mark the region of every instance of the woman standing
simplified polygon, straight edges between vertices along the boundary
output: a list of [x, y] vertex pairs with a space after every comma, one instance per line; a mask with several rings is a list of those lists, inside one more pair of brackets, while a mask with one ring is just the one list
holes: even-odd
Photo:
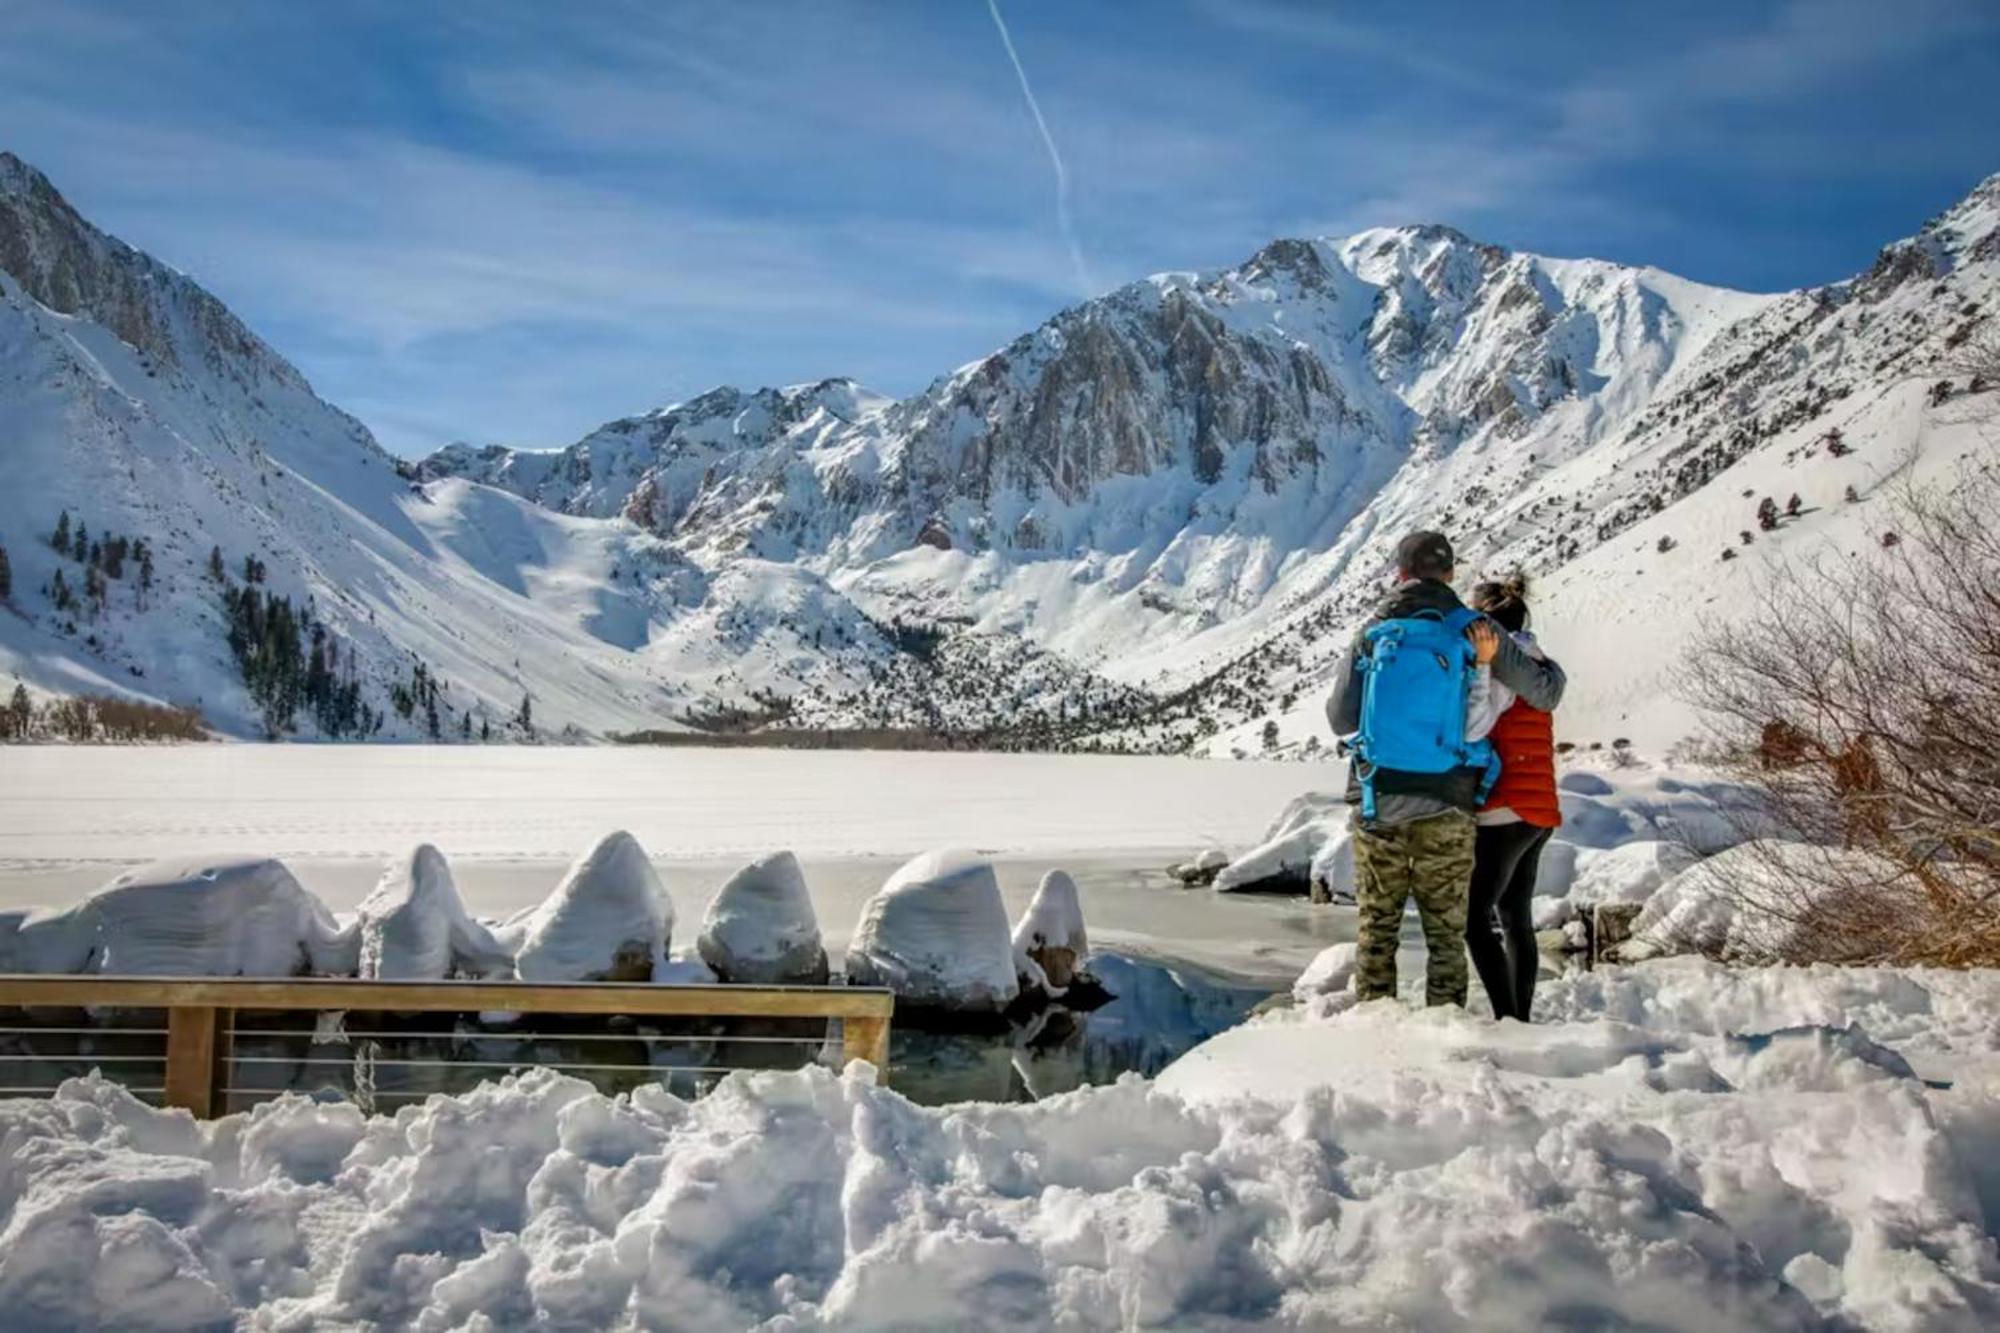
[[[1562, 820], [1556, 783], [1552, 714], [1529, 706], [1495, 681], [1488, 706], [1496, 715], [1489, 736], [1501, 759], [1502, 774], [1476, 819], [1475, 863], [1470, 885], [1466, 944], [1496, 1017], [1529, 1021], [1540, 962], [1531, 912], [1542, 849]], [[1545, 656], [1529, 632], [1525, 577], [1517, 574], [1503, 581], [1482, 583], [1475, 588], [1470, 603], [1512, 634], [1519, 644], [1538, 659]]]

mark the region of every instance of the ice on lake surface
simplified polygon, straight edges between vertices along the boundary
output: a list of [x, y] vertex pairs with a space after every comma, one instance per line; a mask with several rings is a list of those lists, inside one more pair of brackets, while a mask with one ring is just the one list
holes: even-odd
[[453, 859], [569, 859], [611, 829], [628, 829], [658, 858], [687, 861], [791, 848], [803, 858], [856, 855], [904, 856], [937, 846], [963, 846], [984, 852], [1185, 853], [1208, 842], [1245, 844], [1293, 795], [1339, 781], [1335, 766], [1135, 757], [577, 747], [256, 746], [227, 744], [162, 748], [34, 747], [12, 750], [0, 770], [0, 869], [89, 861], [142, 861], [195, 848], [240, 847], [286, 858], [387, 857], [421, 840], [436, 843]]

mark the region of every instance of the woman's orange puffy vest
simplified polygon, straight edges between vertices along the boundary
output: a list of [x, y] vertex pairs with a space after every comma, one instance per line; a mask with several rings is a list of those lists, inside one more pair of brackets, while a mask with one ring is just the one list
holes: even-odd
[[1557, 828], [1562, 822], [1556, 779], [1552, 715], [1517, 699], [1496, 721], [1489, 737], [1501, 759], [1502, 773], [1483, 809], [1508, 808], [1531, 826]]

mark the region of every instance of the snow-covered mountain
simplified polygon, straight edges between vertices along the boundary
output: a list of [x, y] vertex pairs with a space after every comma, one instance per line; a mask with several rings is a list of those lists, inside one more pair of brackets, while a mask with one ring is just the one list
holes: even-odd
[[[603, 427], [557, 452], [457, 445], [400, 467], [198, 288], [77, 219], [39, 176], [8, 158], [0, 184], [0, 408], [30, 424], [7, 448], [35, 469], [0, 498], [0, 539], [16, 554], [18, 623], [0, 617], [0, 663], [48, 687], [95, 678], [203, 705], [240, 729], [250, 718], [200, 566], [211, 543], [268, 560], [273, 584], [307, 597], [382, 683], [415, 651], [465, 705], [507, 716], [528, 692], [539, 724], [598, 732], [721, 717], [986, 732], [990, 740], [1258, 750], [1268, 717], [1287, 746], [1317, 734], [1317, 694], [1401, 531], [1428, 522], [1452, 531], [1472, 567], [1518, 563], [1546, 574], [1542, 619], [1564, 660], [1586, 665], [1564, 723], [1575, 733], [1672, 738], [1684, 715], [1632, 716], [1657, 685], [1602, 625], [1643, 604], [1659, 634], [1641, 664], [1657, 676], [1697, 612], [1751, 605], [1768, 541], [1742, 561], [1718, 557], [1766, 489], [1816, 490], [1783, 541], [1865, 515], [1875, 478], [1909, 444], [1940, 458], [1975, 439], [1927, 395], [1934, 368], [1989, 315], [1996, 269], [1997, 177], [1857, 279], [1809, 292], [1749, 296], [1617, 264], [1516, 254], [1435, 226], [1272, 243], [1236, 269], [1151, 277], [1060, 313], [1031, 334], [897, 402], [842, 379], [753, 393], [727, 388]], [[145, 613], [114, 608], [68, 635], [35, 596], [59, 557], [40, 539], [65, 504], [99, 524], [175, 535], [175, 584]], [[1812, 472], [1810, 441], [1842, 421], [1852, 450]], [[164, 484], [116, 486], [142, 468]]]

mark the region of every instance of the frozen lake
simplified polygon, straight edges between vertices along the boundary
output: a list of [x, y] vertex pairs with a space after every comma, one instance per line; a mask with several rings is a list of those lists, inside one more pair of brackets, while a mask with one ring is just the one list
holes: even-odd
[[1045, 869], [1060, 865], [1078, 876], [1095, 945], [1206, 966], [1259, 984], [1284, 985], [1325, 943], [1352, 936], [1351, 914], [1284, 899], [1248, 898], [1180, 889], [1161, 868], [1212, 842], [1238, 851], [1252, 843], [1287, 799], [1341, 780], [1337, 766], [1115, 757], [694, 749], [213, 745], [196, 747], [13, 747], [0, 763], [0, 906], [67, 903], [97, 887], [124, 865], [175, 853], [233, 851], [278, 855], [335, 910], [349, 910], [371, 887], [385, 860], [421, 840], [436, 843], [449, 858], [471, 909], [495, 917], [542, 899], [572, 857], [609, 829], [630, 829], [656, 858], [681, 922], [675, 945], [685, 946], [712, 893], [741, 860], [785, 847], [801, 855], [830, 949], [843, 948], [864, 900], [903, 857], [933, 846], [968, 846], [995, 856], [1010, 911], [1019, 912]]

